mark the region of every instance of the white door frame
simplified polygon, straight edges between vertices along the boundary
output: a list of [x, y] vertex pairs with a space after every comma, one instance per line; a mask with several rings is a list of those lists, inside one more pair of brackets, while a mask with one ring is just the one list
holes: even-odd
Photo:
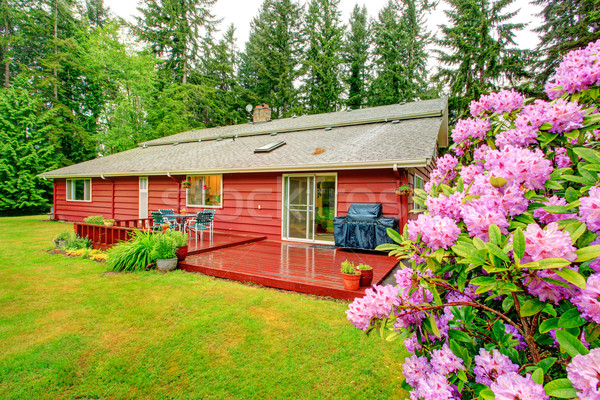
[[148, 218], [148, 210], [149, 206], [148, 199], [149, 185], [149, 181], [148, 177], [141, 177], [140, 175], [139, 180], [139, 218], [142, 219]]

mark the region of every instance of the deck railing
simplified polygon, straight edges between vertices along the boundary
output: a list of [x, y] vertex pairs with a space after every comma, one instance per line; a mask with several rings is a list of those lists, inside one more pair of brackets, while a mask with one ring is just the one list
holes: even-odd
[[94, 249], [104, 250], [121, 241], [129, 240], [131, 232], [136, 229], [141, 230], [148, 229], [152, 224], [152, 218], [144, 219], [116, 220], [113, 226], [108, 226], [82, 223], [78, 222], [74, 223], [74, 227], [76, 234], [80, 237], [90, 239]]

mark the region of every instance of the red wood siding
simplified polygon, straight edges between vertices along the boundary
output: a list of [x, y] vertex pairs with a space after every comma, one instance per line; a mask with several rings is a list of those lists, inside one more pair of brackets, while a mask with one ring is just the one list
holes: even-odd
[[[280, 239], [282, 226], [282, 173], [223, 174], [223, 208], [216, 208], [215, 230], [261, 234], [271, 239]], [[104, 180], [100, 178], [92, 178], [92, 202], [66, 202], [66, 179], [56, 179], [56, 217], [61, 220], [80, 221], [91, 215], [101, 215], [106, 218], [123, 219], [134, 219], [139, 217], [139, 177], [119, 177]], [[390, 169], [338, 171], [337, 200], [337, 215], [342, 216], [346, 214], [351, 203], [382, 203], [384, 216], [400, 217], [401, 227], [407, 221], [408, 199], [397, 195], [393, 192], [399, 185], [406, 182], [408, 174], [402, 170], [397, 173]], [[203, 207], [186, 207], [186, 190], [179, 186], [186, 176], [150, 176], [148, 180], [148, 202], [150, 211], [166, 208], [178, 210], [185, 207], [189, 213], [201, 211]], [[113, 211], [113, 184], [114, 186], [114, 214]]]

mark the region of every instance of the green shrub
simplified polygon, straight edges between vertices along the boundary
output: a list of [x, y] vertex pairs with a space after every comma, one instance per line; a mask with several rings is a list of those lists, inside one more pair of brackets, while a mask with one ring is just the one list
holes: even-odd
[[372, 270], [372, 267], [366, 264], [360, 263], [357, 268], [359, 270], [364, 271], [368, 270]]
[[154, 246], [151, 253], [151, 257], [155, 260], [160, 259], [171, 259], [176, 257], [176, 243], [173, 238], [171, 232], [166, 234], [156, 234], [154, 241]]
[[56, 242], [58, 241], [67, 240], [73, 235], [73, 231], [71, 230], [66, 230], [64, 231], [63, 231], [56, 236], [55, 236], [53, 240]]
[[144, 270], [155, 261], [151, 255], [156, 239], [160, 235], [149, 232], [143, 232], [135, 230], [130, 241], [120, 242], [108, 251], [107, 262], [108, 269], [112, 271], [140, 271]]
[[82, 238], [77, 235], [73, 230], [66, 230], [57, 235], [54, 239], [55, 244], [59, 247], [59, 241], [63, 241], [60, 247], [69, 250], [74, 250], [90, 248], [92, 247], [91, 242], [88, 238]]
[[99, 225], [103, 225], [104, 221], [104, 218], [101, 216], [89, 216], [84, 219], [84, 223], [89, 224]]

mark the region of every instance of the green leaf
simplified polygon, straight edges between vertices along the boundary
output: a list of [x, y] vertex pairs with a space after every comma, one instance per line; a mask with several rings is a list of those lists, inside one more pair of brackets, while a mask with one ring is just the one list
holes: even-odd
[[572, 357], [580, 354], [585, 355], [589, 353], [589, 352], [580, 340], [568, 332], [563, 330], [558, 330], [554, 333], [556, 334], [556, 339], [564, 350]]
[[544, 381], [544, 370], [541, 368], [537, 368], [533, 373], [531, 376], [531, 379], [536, 383], [543, 385]]
[[566, 206], [556, 205], [547, 205], [549, 206], [545, 206], [544, 209], [546, 212], [551, 213], [564, 214], [569, 213], [569, 208], [568, 210]]
[[525, 253], [526, 246], [525, 237], [523, 232], [521, 228], [518, 228], [514, 231], [513, 236], [513, 244], [514, 254], [520, 259], [522, 259]]
[[388, 236], [394, 241], [399, 244], [402, 244], [404, 240], [399, 233], [395, 230], [391, 228], [387, 228], [387, 230], [386, 231]]
[[387, 251], [398, 250], [399, 248], [400, 247], [396, 244], [388, 243], [378, 245], [375, 249], [377, 251]]
[[567, 281], [582, 289], [586, 289], [586, 280], [582, 275], [577, 272], [566, 268], [561, 270], [557, 270], [554, 272]]
[[441, 338], [441, 334], [438, 326], [436, 321], [434, 317], [434, 313], [430, 313], [432, 314], [429, 314], [429, 319], [432, 330], [432, 333], [439, 338]]
[[539, 129], [542, 130], [546, 131], [547, 130], [551, 129], [553, 127], [551, 123], [547, 122], [546, 122], [542, 124]]
[[506, 253], [502, 251], [499, 247], [494, 244], [490, 242], [490, 243], [485, 244], [490, 254], [499, 258], [504, 261], [509, 262], [510, 262], [510, 259]]
[[547, 258], [549, 259], [544, 259], [520, 265], [520, 268], [537, 269], [551, 269], [562, 268], [571, 264], [570, 261], [564, 259], [558, 258]]
[[494, 224], [491, 224], [488, 229], [488, 233], [490, 238], [491, 243], [497, 245], [501, 242], [502, 236], [501, 232], [498, 226]]
[[449, 337], [458, 341], [464, 342], [467, 343], [473, 343], [473, 339], [466, 333], [462, 331], [454, 329], [449, 329], [448, 331]]
[[553, 357], [549, 357], [540, 361], [537, 365], [537, 367], [541, 367], [545, 374], [546, 373], [547, 373], [552, 366], [554, 365], [557, 360], [558, 359]]
[[493, 285], [498, 283], [498, 282], [495, 277], [491, 276], [484, 276], [480, 277], [476, 277], [469, 282], [474, 285], [480, 286], [487, 285]]
[[547, 395], [554, 397], [559, 398], [569, 399], [577, 397], [577, 390], [573, 388], [572, 384], [569, 380], [565, 378], [561, 378], [550, 382], [543, 387]]
[[575, 308], [573, 308], [564, 313], [560, 318], [558, 322], [559, 327], [566, 328], [564, 329], [575, 328], [584, 325], [588, 322], [585, 319], [581, 318], [579, 310]]
[[502, 304], [502, 308], [505, 313], [509, 311], [514, 305], [514, 300], [512, 296], [507, 296], [503, 299]]
[[570, 187], [566, 189], [565, 196], [566, 200], [570, 203], [578, 200], [579, 198], [577, 191], [576, 191], [571, 187]]
[[553, 329], [558, 329], [559, 327], [558, 323], [559, 319], [557, 318], [551, 318], [542, 322], [539, 326], [539, 332], [542, 334], [546, 333]]
[[592, 149], [584, 147], [574, 147], [573, 150], [576, 154], [585, 160], [591, 163], [596, 164], [600, 164], [600, 152], [595, 151]]
[[495, 398], [495, 396], [492, 390], [488, 388], [484, 389], [479, 392], [479, 399], [484, 400], [494, 400]]
[[595, 246], [590, 246], [579, 249], [575, 251], [578, 257], [576, 261], [577, 262], [583, 262], [594, 259], [595, 258], [600, 257], [600, 245], [593, 245]]
[[526, 302], [521, 306], [520, 311], [520, 315], [524, 317], [526, 317], [534, 315], [543, 310], [546, 304], [537, 299], [531, 299]]

